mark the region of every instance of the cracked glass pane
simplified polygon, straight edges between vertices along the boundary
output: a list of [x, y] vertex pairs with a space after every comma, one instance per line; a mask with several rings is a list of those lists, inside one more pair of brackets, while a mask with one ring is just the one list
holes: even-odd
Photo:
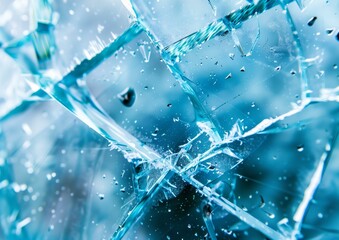
[[130, 23], [129, 14], [127, 10], [119, 0], [109, 1], [104, 0], [99, 3], [92, 1], [83, 1], [79, 2], [75, 1], [54, 1], [52, 6], [54, 11], [53, 16], [55, 20], [55, 31], [53, 31], [57, 45], [57, 53], [62, 61], [64, 66], [68, 69], [71, 69], [86, 57], [92, 56], [103, 50], [103, 49], [126, 29], [127, 29]]
[[32, 0], [28, 1], [5, 1], [0, 4], [0, 56], [2, 60], [0, 100], [0, 239], [337, 239], [339, 232], [337, 221], [338, 152], [339, 34], [338, 16], [339, 2], [332, 0], [264, 0], [218, 1], [214, 0], [182, 1], [163, 0], [139, 1], [75, 1]]

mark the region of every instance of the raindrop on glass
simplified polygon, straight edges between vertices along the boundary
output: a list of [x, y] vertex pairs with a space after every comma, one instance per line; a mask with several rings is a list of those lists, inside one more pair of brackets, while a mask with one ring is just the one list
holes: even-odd
[[136, 98], [136, 96], [135, 92], [133, 88], [126, 88], [119, 94], [118, 95], [119, 100], [120, 98], [121, 103], [127, 107], [131, 107], [134, 103]]
[[302, 152], [304, 150], [304, 146], [302, 145], [298, 145], [297, 147], [297, 151], [300, 152]]
[[326, 29], [326, 33], [329, 35], [331, 35], [334, 31], [334, 29], [330, 28], [328, 29]]
[[232, 78], [232, 74], [230, 73], [224, 78], [227, 79]]
[[315, 16], [313, 17], [309, 20], [307, 24], [309, 25], [307, 26], [313, 26], [313, 25], [317, 19], [317, 17]]
[[98, 194], [99, 199], [102, 200], [104, 199], [105, 195], [103, 194]]

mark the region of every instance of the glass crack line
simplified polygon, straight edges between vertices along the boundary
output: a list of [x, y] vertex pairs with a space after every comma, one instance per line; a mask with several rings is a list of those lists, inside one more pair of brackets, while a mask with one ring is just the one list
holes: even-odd
[[[224, 23], [228, 23], [232, 26], [238, 27], [236, 26], [243, 22], [256, 15], [258, 15], [269, 9], [274, 7], [278, 5], [280, 0], [261, 0], [256, 4], [251, 4], [246, 6], [227, 15], [226, 16], [211, 23], [207, 26], [200, 30], [166, 47], [162, 50], [167, 53], [167, 58], [172, 61], [176, 62], [180, 61], [181, 56], [185, 54], [197, 46], [202, 44], [207, 41], [217, 36], [227, 34], [231, 29]], [[289, 0], [285, 2], [288, 3], [292, 2], [294, 0]]]
[[184, 76], [178, 65], [169, 63], [170, 62], [164, 61], [172, 74], [179, 83], [183, 91], [189, 98], [193, 106], [195, 114], [195, 120], [196, 124], [201, 131], [206, 133], [210, 138], [211, 143], [217, 143], [221, 141], [223, 136], [221, 129], [217, 120], [213, 119], [198, 97], [196, 92], [191, 85], [189, 79]]
[[[91, 103], [91, 97], [84, 89], [80, 88], [75, 90], [75, 92], [80, 94], [75, 96], [72, 92], [68, 92], [67, 84], [65, 84], [66, 80], [64, 83], [57, 83], [59, 84], [53, 86], [53, 89], [48, 89], [48, 91], [51, 91], [56, 96], [59, 92], [61, 97], [66, 96], [66, 100], [57, 99], [65, 106], [70, 108], [67, 108], [73, 112], [73, 113], [78, 114], [77, 117], [81, 119], [87, 120], [90, 124], [93, 119], [87, 119], [87, 111], [86, 106], [93, 107], [96, 111], [100, 112], [102, 111], [98, 105], [94, 102], [94, 104]], [[124, 150], [128, 155], [129, 156], [133, 155], [133, 154], [135, 150], [133, 144], [129, 145], [131, 146], [127, 146], [133, 148], [128, 152], [125, 148]], [[80, 107], [80, 110], [76, 108], [78, 103], [82, 104], [85, 101], [90, 103], [91, 104]], [[115, 142], [116, 146], [120, 148], [122, 143], [118, 142]], [[163, 169], [167, 169], [171, 167], [163, 164]], [[144, 147], [137, 154], [136, 156], [141, 153], [145, 151]], [[44, 79], [39, 79], [39, 83], [43, 83]], [[127, 135], [128, 139], [125, 141], [130, 140], [129, 137], [134, 137], [132, 136]], [[267, 231], [269, 234], [269, 229], [265, 229], [261, 231]], [[78, 86], [76, 86], [72, 84], [69, 86], [77, 88], [76, 87]], [[215, 194], [212, 189], [211, 191], [210, 189], [211, 194]], [[102, 129], [102, 133], [104, 133], [106, 129]], [[204, 195], [210, 195], [206, 191]], [[199, 183], [194, 185], [199, 187]], [[165, 173], [165, 177], [167, 175], [166, 171]], [[47, 58], [51, 57], [47, 55]], [[73, 110], [72, 107], [76, 107]], [[186, 174], [182, 176], [186, 177]], [[260, 225], [260, 228], [264, 227]], [[44, 87], [45, 87], [49, 85], [45, 85]], [[159, 182], [163, 182], [162, 180]], [[150, 151], [152, 151], [151, 148]], [[116, 128], [115, 131], [117, 130]], [[158, 189], [160, 188], [155, 188]]]
[[286, 13], [286, 18], [289, 25], [292, 33], [296, 51], [297, 53], [297, 57], [298, 67], [300, 75], [301, 93], [301, 100], [304, 100], [310, 97], [309, 81], [308, 78], [306, 68], [307, 70], [307, 65], [305, 62], [305, 58], [304, 53], [301, 42], [299, 36], [299, 35], [292, 17], [290, 12], [287, 6], [287, 4], [284, 0], [280, 0], [280, 4], [282, 8]]
[[259, 134], [272, 125], [277, 122], [283, 120], [287, 117], [292, 116], [300, 112], [312, 102], [308, 100], [303, 103], [303, 104], [299, 105], [295, 108], [288, 112], [278, 116], [274, 118], [264, 119], [258, 124], [254, 127], [246, 132], [238, 136], [227, 137], [220, 142], [213, 145], [208, 150], [203, 153], [189, 164], [183, 168], [182, 172], [188, 171], [190, 169], [194, 168], [203, 161], [209, 159], [212, 154], [216, 155], [218, 154], [227, 152], [228, 155], [236, 158], [240, 160], [236, 155], [232, 156], [232, 152], [228, 152], [228, 145], [233, 142], [257, 134]]
[[82, 77], [90, 72], [102, 63], [103, 61], [111, 56], [124, 45], [135, 39], [135, 37], [141, 33], [142, 29], [138, 23], [133, 23], [125, 32], [118, 37], [101, 51], [94, 56], [90, 59], [86, 59], [82, 60], [79, 64], [75, 66], [73, 70], [72, 70], [64, 76], [62, 81], [68, 85], [74, 83], [78, 79], [82, 78]]
[[[209, 136], [211, 143], [220, 142], [223, 136], [221, 129], [217, 120], [213, 119], [198, 97], [196, 92], [190, 83], [190, 80], [186, 77], [184, 75], [177, 64], [174, 63], [167, 58], [167, 53], [161, 50], [160, 53], [164, 62], [171, 73], [178, 82], [183, 91], [188, 97], [192, 103], [195, 114], [195, 120], [196, 124], [200, 130], [204, 132]], [[144, 27], [141, 21], [140, 24], [147, 35], [151, 40], [151, 41], [155, 42], [156, 37], [149, 31]]]
[[320, 184], [333, 151], [333, 147], [334, 147], [337, 139], [338, 133], [338, 129], [336, 129], [332, 140], [331, 143], [326, 144], [325, 149], [325, 151], [321, 156], [317, 166], [311, 178], [311, 180], [308, 186], [304, 192], [304, 194], [303, 198], [296, 211], [292, 219], [296, 222], [292, 233], [292, 237], [293, 239], [297, 239], [298, 235], [300, 235], [301, 225], [308, 207], [317, 189]]
[[283, 235], [276, 231], [272, 229], [254, 217], [231, 202], [225, 198], [214, 192], [208, 187], [204, 185], [198, 181], [190, 177], [186, 177], [183, 179], [196, 188], [199, 192], [208, 197], [208, 199], [224, 209], [225, 210], [235, 216], [248, 225], [262, 233], [269, 238], [277, 240], [284, 240], [286, 239]]

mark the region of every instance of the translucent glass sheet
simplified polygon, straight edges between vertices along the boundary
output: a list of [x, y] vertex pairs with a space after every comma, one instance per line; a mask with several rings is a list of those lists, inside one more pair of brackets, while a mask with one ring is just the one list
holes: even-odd
[[0, 210], [0, 239], [338, 239], [338, 170], [339, 32], [339, 3], [335, 1], [272, 0], [222, 1], [212, 0], [88, 1], [17, 0], [0, 2]]

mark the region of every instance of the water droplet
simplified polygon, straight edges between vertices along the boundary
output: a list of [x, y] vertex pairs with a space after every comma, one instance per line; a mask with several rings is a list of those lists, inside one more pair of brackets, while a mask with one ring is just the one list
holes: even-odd
[[126, 193], [126, 189], [127, 188], [123, 187], [119, 190], [124, 193], [125, 191]]
[[332, 34], [334, 31], [334, 29], [332, 28], [328, 29], [326, 29], [326, 34], [331, 35], [332, 35]]
[[232, 74], [230, 73], [224, 78], [227, 79], [232, 78]]
[[213, 165], [209, 165], [208, 168], [210, 170], [214, 170], [216, 167]]
[[230, 231], [226, 229], [223, 228], [221, 229], [223, 233], [224, 232], [226, 234], [231, 235], [233, 233], [230, 229]]
[[159, 131], [159, 129], [157, 127], [151, 135], [153, 136], [157, 136], [157, 135]]
[[99, 33], [100, 33], [104, 30], [104, 26], [103, 26], [99, 24], [97, 27], [98, 34]]
[[323, 214], [322, 213], [318, 213], [318, 218], [323, 218]]
[[234, 60], [235, 54], [234, 53], [230, 53], [229, 56], [231, 59], [232, 60]]
[[190, 230], [191, 228], [191, 224], [188, 224], [187, 228], [188, 227]]
[[339, 31], [336, 36], [336, 38], [339, 42]]
[[277, 66], [275, 69], [275, 71], [280, 71], [281, 70], [281, 66]]
[[133, 88], [125, 88], [119, 95], [118, 93], [118, 97], [124, 106], [130, 107], [134, 104], [136, 97], [136, 96], [135, 92]]
[[166, 105], [168, 106], [167, 107], [171, 108], [172, 106], [172, 104], [170, 103]]
[[266, 214], [269, 218], [274, 219], [275, 218], [275, 214], [267, 212], [266, 213]]
[[48, 229], [48, 231], [50, 231], [54, 230], [54, 225], [50, 225]]
[[309, 20], [307, 24], [309, 25], [307, 26], [313, 26], [313, 25], [317, 19], [317, 17], [315, 16], [313, 17]]
[[245, 67], [243, 66], [240, 70], [241, 72], [245, 72]]
[[69, 14], [72, 15], [74, 15], [75, 12], [73, 10], [69, 10]]
[[173, 118], [173, 122], [179, 122], [180, 118], [178, 116], [177, 118]]
[[203, 210], [204, 216], [208, 217], [209, 216], [210, 216], [212, 212], [212, 208], [210, 204], [206, 204], [205, 206], [204, 204]]
[[291, 75], [295, 75], [296, 73], [296, 71], [295, 70], [291, 70], [290, 73]]
[[27, 123], [23, 123], [25, 124], [22, 124], [22, 128], [27, 135], [31, 135], [32, 133], [32, 131], [30, 127]]
[[334, 64], [333, 67], [333, 69], [337, 69], [338, 68], [337, 64]]
[[103, 194], [98, 194], [99, 199], [102, 200], [104, 199], [105, 195]]
[[106, 177], [106, 175], [104, 173], [102, 177], [104, 180]]
[[297, 147], [297, 151], [300, 152], [302, 152], [304, 150], [304, 146], [302, 145], [298, 145]]

